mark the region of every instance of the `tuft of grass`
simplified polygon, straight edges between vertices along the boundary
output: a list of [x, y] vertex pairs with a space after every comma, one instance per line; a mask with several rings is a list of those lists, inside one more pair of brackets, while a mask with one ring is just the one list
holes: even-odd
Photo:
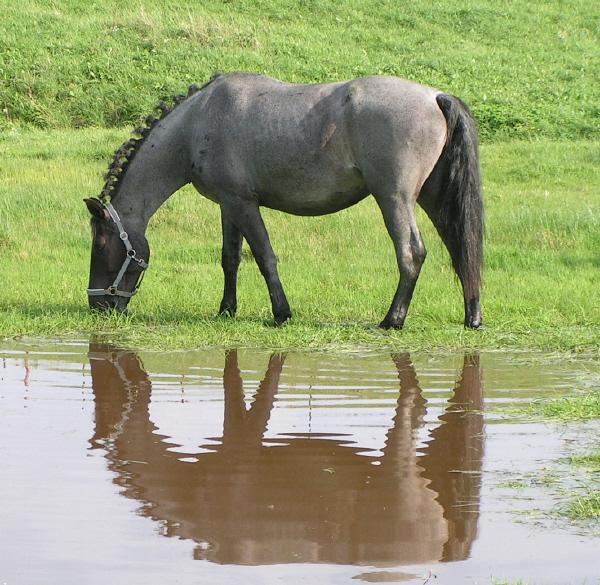
[[[598, 491], [598, 479], [595, 474], [600, 473], [600, 450], [596, 450], [580, 455], [574, 455], [569, 458], [569, 463], [574, 466], [581, 468], [587, 473], [587, 478], [584, 474], [580, 480], [582, 485], [578, 489], [575, 495], [570, 494], [570, 501], [558, 511], [561, 515], [575, 522], [594, 520], [600, 519], [600, 491]], [[582, 476], [580, 468], [578, 476]]]
[[579, 455], [570, 457], [569, 462], [573, 465], [589, 468], [590, 471], [595, 472], [600, 472], [600, 450], [588, 453], [583, 455]]
[[596, 389], [573, 396], [563, 397], [545, 402], [535, 407], [538, 412], [544, 417], [549, 419], [570, 420], [600, 418], [600, 389]]
[[527, 483], [521, 480], [512, 480], [510, 481], [509, 481], [498, 484], [498, 487], [502, 488], [517, 489], [525, 489], [530, 487], [530, 484]]
[[565, 511], [565, 515], [571, 519], [576, 521], [587, 520], [595, 520], [600, 519], [600, 491], [596, 491], [583, 496], [579, 496], [571, 502]]

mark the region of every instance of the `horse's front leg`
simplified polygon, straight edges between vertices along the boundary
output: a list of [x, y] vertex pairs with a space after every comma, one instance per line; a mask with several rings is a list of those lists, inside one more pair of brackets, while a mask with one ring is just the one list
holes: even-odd
[[237, 308], [237, 280], [238, 270], [241, 259], [242, 243], [243, 239], [239, 228], [225, 217], [222, 212], [222, 256], [221, 260], [224, 277], [224, 290], [222, 299], [219, 310], [219, 315], [231, 316], [235, 315]]
[[426, 250], [417, 227], [414, 209], [402, 196], [385, 198], [375, 197], [382, 212], [386, 227], [394, 245], [400, 274], [400, 278], [398, 286], [389, 310], [380, 327], [386, 329], [394, 328], [399, 329], [403, 326], [421, 268], [426, 256]]
[[275, 324], [280, 325], [287, 321], [291, 316], [290, 308], [277, 271], [277, 260], [271, 245], [266, 228], [262, 219], [257, 203], [254, 201], [239, 197], [231, 197], [221, 204], [223, 218], [232, 222], [239, 230], [248, 243], [259, 268], [266, 282], [270, 296]]

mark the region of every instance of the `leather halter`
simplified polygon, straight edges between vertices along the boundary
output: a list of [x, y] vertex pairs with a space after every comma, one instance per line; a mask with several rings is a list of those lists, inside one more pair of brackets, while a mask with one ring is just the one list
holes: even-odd
[[[116, 225], [119, 231], [119, 236], [126, 249], [126, 257], [112, 285], [105, 289], [87, 289], [88, 296], [117, 296], [130, 298], [137, 293], [143, 279], [144, 274], [149, 265], [146, 261], [138, 257], [135, 250], [132, 246], [127, 233], [124, 229], [118, 214], [110, 202], [106, 203], [102, 202], [105, 208]], [[129, 265], [132, 261], [138, 264], [142, 270], [134, 287], [131, 292], [123, 291], [118, 288]]]

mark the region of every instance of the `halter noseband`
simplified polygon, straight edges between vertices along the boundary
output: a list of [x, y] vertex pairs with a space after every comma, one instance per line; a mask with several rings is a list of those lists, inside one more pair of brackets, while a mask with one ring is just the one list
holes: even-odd
[[[116, 225], [119, 231], [119, 236], [126, 249], [126, 257], [112, 285], [105, 289], [87, 289], [88, 296], [117, 296], [130, 298], [137, 293], [143, 279], [144, 272], [148, 267], [148, 263], [144, 260], [138, 257], [135, 250], [132, 246], [127, 233], [124, 229], [118, 214], [110, 202], [106, 203], [102, 202], [105, 208]], [[136, 263], [141, 267], [142, 271], [132, 291], [130, 292], [119, 290], [118, 287], [129, 265], [132, 261]]]

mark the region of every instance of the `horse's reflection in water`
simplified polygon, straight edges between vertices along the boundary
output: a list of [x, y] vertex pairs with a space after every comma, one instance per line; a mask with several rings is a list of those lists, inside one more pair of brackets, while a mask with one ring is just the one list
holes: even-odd
[[337, 436], [287, 436], [270, 447], [263, 439], [274, 403], [285, 356], [273, 354], [250, 407], [246, 408], [236, 351], [225, 353], [223, 436], [193, 463], [180, 461], [181, 453], [173, 453], [149, 417], [151, 383], [136, 354], [94, 344], [89, 350], [96, 406], [96, 425], [92, 445], [106, 450], [106, 459], [125, 495], [142, 503], [141, 513], [163, 523], [164, 534], [196, 541], [195, 557], [221, 563], [256, 564], [303, 562], [386, 565], [467, 559], [477, 530], [483, 438], [481, 383], [478, 356], [465, 357], [461, 374], [439, 425], [430, 433], [430, 440], [422, 450], [416, 451], [416, 430], [422, 425], [427, 407], [408, 353], [392, 356], [401, 384], [393, 421], [380, 457], [365, 455], [365, 450]]

